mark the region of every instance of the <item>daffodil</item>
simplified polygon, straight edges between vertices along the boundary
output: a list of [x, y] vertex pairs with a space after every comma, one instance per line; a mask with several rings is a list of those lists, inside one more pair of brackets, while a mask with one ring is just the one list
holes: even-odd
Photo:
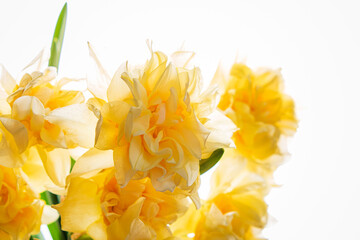
[[33, 191], [22, 174], [20, 169], [7, 168], [0, 165], [0, 238], [6, 240], [29, 240], [30, 235], [39, 233], [41, 224], [47, 224], [57, 219], [57, 213], [51, 210], [51, 208], [46, 208], [44, 201], [39, 199], [40, 196]]
[[[3, 66], [0, 78], [2, 96], [8, 97], [0, 99], [1, 122], [3, 155], [0, 164], [9, 167], [22, 167], [24, 173], [28, 175], [29, 181], [37, 192], [41, 192], [47, 189], [59, 193], [63, 193], [66, 177], [69, 173], [71, 164], [69, 150], [76, 147], [90, 148], [94, 145], [96, 118], [84, 102], [84, 96], [80, 91], [62, 90], [63, 85], [73, 80], [66, 78], [56, 80], [56, 69], [52, 67], [46, 68], [44, 72], [34, 71], [23, 75], [18, 84]], [[34, 64], [40, 59], [35, 59]]]
[[198, 210], [191, 206], [188, 211], [171, 226], [175, 236], [179, 237], [180, 239], [213, 240], [225, 239], [230, 240], [261, 240], [261, 230], [266, 226], [267, 220], [267, 206], [264, 201], [264, 197], [268, 190], [265, 180], [260, 176], [250, 172], [243, 166], [243, 162], [238, 161], [234, 158], [231, 162], [226, 158], [226, 163], [222, 160], [219, 167], [215, 171], [212, 177], [211, 193], [209, 199], [203, 202], [202, 207]]
[[[167, 56], [161, 52], [151, 52], [151, 58], [142, 66], [132, 67], [127, 63], [118, 69], [111, 81], [90, 47], [90, 52], [98, 66], [99, 74], [96, 81], [89, 81], [89, 89], [96, 98], [90, 99], [88, 103], [99, 119], [96, 130], [95, 148], [105, 150], [112, 149], [117, 181], [122, 186], [126, 186], [132, 178], [138, 179], [146, 177], [150, 178], [154, 187], [159, 191], [174, 190], [177, 186], [184, 189], [189, 187], [193, 190], [199, 176], [199, 160], [210, 155], [215, 149], [230, 146], [231, 142], [230, 138], [235, 128], [229, 119], [216, 110], [217, 100], [217, 90], [211, 86], [207, 91], [202, 91], [201, 84], [202, 80], [199, 68], [187, 68], [188, 64], [194, 53], [189, 52], [177, 52], [172, 55], [173, 60], [169, 62]], [[105, 84], [109, 85], [107, 89], [100, 87]], [[197, 202], [197, 193], [193, 191], [196, 195], [192, 196]]]
[[279, 70], [261, 69], [255, 72], [245, 65], [240, 63], [235, 63], [232, 67], [229, 76], [223, 76], [219, 70], [213, 80], [223, 86], [223, 93], [218, 107], [223, 110], [228, 117], [235, 123], [238, 129], [233, 136], [237, 153], [254, 163], [261, 164], [271, 169], [280, 162], [284, 153], [279, 144], [281, 137], [293, 135], [297, 128], [297, 120], [295, 115], [294, 104], [293, 100], [287, 95], [283, 93], [283, 79]]
[[165, 239], [173, 235], [168, 226], [168, 225], [175, 221], [179, 215], [185, 212], [187, 208], [188, 202], [185, 195], [175, 189], [174, 192], [157, 192], [148, 177], [137, 180], [130, 180], [125, 187], [120, 187], [115, 177], [113, 167], [112, 169], [104, 170], [87, 177], [79, 176], [74, 176], [70, 178], [67, 194], [66, 198], [58, 205], [53, 206], [59, 211], [61, 218], [61, 222], [63, 230], [79, 233], [86, 233], [91, 236], [94, 240], [101, 240], [144, 239]]

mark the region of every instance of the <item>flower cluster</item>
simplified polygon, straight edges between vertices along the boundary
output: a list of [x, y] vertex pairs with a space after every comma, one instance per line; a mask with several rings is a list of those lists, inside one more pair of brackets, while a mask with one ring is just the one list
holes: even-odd
[[221, 99], [218, 106], [233, 122], [238, 128], [232, 137], [236, 147], [226, 151], [225, 156], [213, 174], [210, 197], [202, 203], [200, 210], [191, 207], [180, 219], [171, 226], [176, 236], [181, 239], [226, 239], [233, 240], [237, 239], [256, 240], [263, 239], [261, 231], [266, 225], [268, 217], [267, 208], [264, 198], [269, 192], [273, 183], [272, 174], [282, 161], [285, 153], [280, 143], [280, 139], [293, 134], [297, 127], [293, 100], [283, 93], [283, 81], [279, 71], [264, 69], [255, 72], [245, 65], [240, 63], [234, 63], [229, 74], [224, 74], [219, 67], [212, 82], [218, 84], [222, 89]]
[[[199, 161], [203, 158], [207, 158], [216, 149], [230, 146], [232, 142], [230, 138], [236, 128], [226, 116], [216, 109], [217, 101], [216, 88], [210, 88], [203, 92], [199, 87], [202, 81], [199, 69], [186, 67], [193, 53], [183, 52], [175, 52], [170, 62], [164, 53], [151, 51], [151, 58], [142, 66], [131, 67], [128, 63], [119, 68], [111, 80], [90, 47], [90, 54], [97, 65], [98, 73], [97, 81], [108, 81], [108, 88], [91, 87], [102, 84], [95, 82], [89, 83], [89, 90], [95, 97], [88, 100], [88, 106], [98, 119], [96, 127], [94, 147], [90, 149], [77, 160], [71, 173], [67, 178], [68, 188], [66, 199], [57, 207], [62, 217], [62, 225], [65, 230], [73, 232], [85, 232], [94, 239], [163, 239], [173, 237], [169, 225], [188, 209], [189, 202], [185, 199], [190, 198], [198, 209], [201, 205], [197, 190], [200, 183]], [[221, 127], [224, 123], [228, 124], [226, 131], [222, 131]], [[86, 216], [87, 221], [79, 221]], [[74, 212], [74, 208], [83, 210]]]
[[[265, 70], [254, 72], [243, 64], [235, 63], [228, 77], [219, 77], [219, 72], [207, 89], [203, 89], [200, 69], [190, 65], [194, 52], [177, 51], [169, 57], [160, 51], [153, 51], [150, 45], [150, 57], [143, 65], [131, 65], [127, 62], [121, 65], [111, 79], [89, 44], [90, 55], [94, 65], [94, 73], [88, 75], [87, 86], [92, 97], [86, 100], [82, 91], [65, 90], [64, 86], [75, 79], [57, 77], [57, 69], [53, 67], [31, 71], [27, 69], [18, 82], [2, 67], [0, 79], [0, 235], [1, 239], [28, 239], [30, 235], [38, 233], [40, 224], [54, 221], [60, 213], [62, 230], [70, 232], [73, 239], [83, 235], [96, 240], [110, 239], [261, 239], [261, 231], [267, 224], [268, 212], [264, 199], [271, 187], [271, 176], [285, 153], [280, 146], [280, 138], [293, 134], [297, 126], [292, 98], [282, 93], [282, 79], [279, 71]], [[215, 164], [212, 154], [221, 147], [226, 150], [225, 156], [215, 171], [212, 180], [210, 198], [201, 201], [198, 194], [200, 183], [200, 165], [205, 161], [209, 168]], [[61, 196], [61, 202], [49, 208], [39, 196], [45, 190]], [[83, 153], [79, 158], [71, 153], [80, 147]], [[38, 57], [31, 65], [40, 62]]]
[[[39, 232], [39, 226], [49, 214], [53, 216], [51, 220], [56, 220], [57, 216], [50, 207], [43, 213], [44, 201], [40, 199], [40, 193], [46, 190], [60, 194], [65, 194], [66, 178], [70, 171], [71, 162], [69, 149], [79, 147], [88, 147], [93, 145], [95, 135], [92, 130], [96, 124], [96, 119], [85, 103], [83, 94], [79, 91], [67, 90], [62, 90], [63, 85], [73, 80], [65, 78], [56, 80], [56, 69], [51, 67], [42, 72], [38, 70], [23, 75], [19, 83], [2, 67], [0, 79], [1, 104], [0, 128], [1, 138], [0, 153], [1, 151], [0, 164], [3, 172], [1, 201], [4, 206], [1, 216], [1, 227], [5, 239], [28, 239], [30, 234]], [[37, 58], [29, 65], [33, 65], [41, 59]], [[5, 238], [6, 233], [10, 236]]]

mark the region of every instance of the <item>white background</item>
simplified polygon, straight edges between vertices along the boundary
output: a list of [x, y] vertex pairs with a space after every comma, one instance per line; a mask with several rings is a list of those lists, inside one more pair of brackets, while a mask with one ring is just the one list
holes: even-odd
[[[300, 126], [296, 135], [290, 142], [289, 147], [292, 157], [276, 174], [277, 182], [284, 186], [272, 191], [268, 197], [270, 212], [278, 221], [264, 231], [270, 240], [337, 239], [360, 239], [359, 215], [360, 211], [360, 138], [359, 96], [360, 44], [360, 7], [358, 1], [314, 1], [309, 0], [259, 1], [127, 1], [96, 1], [75, 0], [68, 3], [68, 18], [60, 70], [60, 74], [75, 77], [85, 77], [88, 55], [86, 42], [90, 40], [107, 70], [112, 74], [121, 63], [127, 60], [133, 63], [143, 63], [150, 55], [144, 40], [151, 39], [154, 43], [154, 49], [170, 54], [185, 42], [186, 49], [196, 51], [195, 63], [201, 68], [205, 81], [210, 80], [220, 60], [226, 64], [232, 63], [237, 55], [252, 67], [264, 66], [282, 69], [287, 93], [295, 98]], [[43, 48], [49, 48], [56, 20], [64, 1], [8, 1], [0, 0], [0, 60], [14, 76]], [[204, 180], [202, 195], [206, 192], [208, 186]]]

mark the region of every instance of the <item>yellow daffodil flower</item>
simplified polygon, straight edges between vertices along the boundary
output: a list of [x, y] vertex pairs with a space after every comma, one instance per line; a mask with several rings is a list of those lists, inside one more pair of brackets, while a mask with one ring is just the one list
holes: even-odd
[[279, 141], [282, 136], [290, 136], [297, 130], [297, 120], [295, 116], [294, 103], [291, 97], [283, 93], [283, 80], [279, 70], [261, 69], [257, 71], [253, 71], [244, 64], [237, 63], [232, 66], [229, 76], [225, 77], [221, 75], [221, 71], [218, 71], [213, 80], [223, 86], [223, 93], [218, 107], [223, 110], [228, 117], [235, 123], [239, 130], [232, 135], [236, 146], [236, 152], [240, 154], [250, 161], [262, 164], [267, 167], [271, 168], [280, 162], [284, 153], [280, 148]]
[[7, 168], [0, 165], [0, 239], [5, 240], [28, 240], [31, 234], [35, 234], [39, 233], [41, 224], [47, 224], [57, 219], [58, 215], [53, 209], [45, 207], [45, 202], [39, 199], [40, 196], [33, 191], [32, 190], [23, 177], [20, 169]]
[[182, 239], [211, 240], [218, 240], [222, 239], [233, 240], [261, 240], [260, 231], [264, 228], [267, 222], [267, 206], [263, 199], [268, 190], [264, 179], [259, 176], [248, 171], [243, 164], [235, 159], [231, 160], [225, 159], [215, 171], [212, 177], [211, 193], [209, 199], [203, 202], [202, 206], [198, 211], [191, 205], [188, 211], [173, 224], [171, 225], [174, 235]]
[[[199, 160], [210, 155], [217, 148], [227, 147], [231, 145], [231, 136], [236, 127], [226, 117], [216, 110], [217, 100], [216, 101], [217, 91], [212, 87], [205, 91], [201, 92], [201, 74], [198, 68], [187, 68], [188, 63], [194, 54], [190, 52], [177, 52], [173, 54], [173, 61], [169, 63], [166, 55], [161, 52], [151, 52], [151, 59], [146, 62], [144, 66], [131, 67], [127, 64], [119, 68], [111, 80], [101, 65], [90, 47], [90, 53], [98, 67], [99, 71], [97, 81], [89, 83], [89, 89], [96, 98], [90, 99], [88, 103], [99, 119], [96, 130], [95, 148], [105, 150], [112, 149], [117, 181], [122, 186], [126, 186], [131, 179], [149, 177], [157, 191], [174, 190], [176, 186], [184, 188], [191, 188], [194, 194], [193, 199], [198, 199], [197, 192], [193, 190], [199, 176]], [[101, 88], [104, 83], [109, 85], [107, 89]]]
[[155, 190], [149, 178], [144, 178], [137, 180], [130, 180], [125, 187], [120, 187], [116, 180], [113, 168], [96, 173], [87, 178], [80, 176], [73, 176], [70, 180], [66, 198], [59, 204], [54, 206], [59, 212], [61, 216], [61, 222], [63, 230], [79, 233], [86, 233], [96, 240], [149, 239], [165, 239], [172, 236], [171, 232], [168, 225], [175, 221], [179, 215], [185, 212], [187, 208], [188, 202], [185, 195], [175, 189], [174, 192], [159, 192]]
[[0, 162], [3, 166], [12, 167], [22, 167], [23, 172], [28, 175], [30, 183], [37, 192], [48, 190], [58, 193], [63, 193], [66, 177], [69, 173], [71, 164], [69, 150], [78, 146], [88, 148], [94, 146], [96, 118], [84, 102], [84, 96], [80, 91], [62, 90], [63, 85], [73, 80], [65, 78], [56, 81], [56, 70], [53, 66], [48, 68], [43, 72], [35, 71], [30, 74], [25, 73], [18, 84], [14, 78], [2, 66], [2, 73], [0, 77], [0, 91], [2, 97], [7, 95], [6, 99], [2, 98], [0, 106], [1, 118], [2, 148], [7, 152]]

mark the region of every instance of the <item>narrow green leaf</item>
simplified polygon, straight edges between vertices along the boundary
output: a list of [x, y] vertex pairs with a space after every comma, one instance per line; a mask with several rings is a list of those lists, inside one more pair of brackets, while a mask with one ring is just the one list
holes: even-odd
[[65, 3], [58, 18], [53, 37], [51, 48], [51, 55], [49, 61], [49, 66], [53, 66], [57, 68], [58, 70], [60, 57], [64, 36], [66, 23], [67, 13], [67, 3]]
[[220, 160], [224, 153], [224, 149], [221, 148], [214, 151], [209, 158], [205, 159], [201, 159], [200, 162], [200, 174], [202, 174], [206, 172], [210, 169]]
[[52, 194], [52, 193], [48, 191], [45, 191], [41, 193], [41, 199], [43, 199], [46, 203], [48, 205], [54, 205], [60, 203], [60, 197], [58, 195]]
[[60, 221], [60, 217], [58, 220], [48, 225], [49, 230], [51, 234], [53, 240], [67, 240], [67, 238], [65, 237], [67, 234], [68, 233], [64, 233], [61, 229]]

